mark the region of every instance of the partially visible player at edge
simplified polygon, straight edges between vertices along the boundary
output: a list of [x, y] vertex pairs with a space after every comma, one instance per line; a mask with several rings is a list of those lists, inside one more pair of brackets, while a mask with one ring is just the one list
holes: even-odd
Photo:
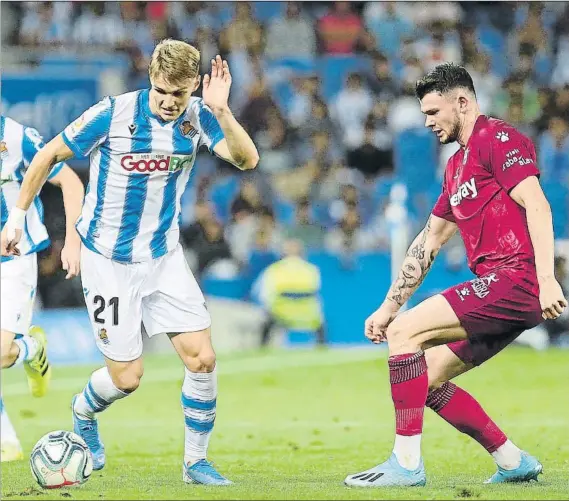
[[[228, 64], [219, 56], [211, 60], [211, 75], [203, 76], [203, 99], [190, 96], [200, 86], [199, 51], [185, 42], [167, 39], [159, 43], [154, 50], [149, 67], [151, 88], [106, 98], [93, 106], [55, 138], [36, 156], [25, 178], [17, 205], [21, 214], [26, 211], [53, 163], [77, 155], [90, 155], [90, 186], [77, 228], [82, 240], [81, 273], [85, 297], [98, 347], [105, 356], [106, 366], [94, 372], [83, 391], [73, 398], [74, 431], [84, 438], [93, 455], [94, 469], [99, 470], [105, 465], [104, 448], [99, 436], [96, 415], [137, 389], [143, 373], [141, 320], [149, 336], [166, 332], [186, 367], [181, 399], [185, 420], [185, 443], [183, 475], [184, 482], [217, 485], [231, 484], [206, 459], [208, 443], [215, 420], [217, 392], [216, 359], [210, 336], [211, 321], [203, 295], [185, 260], [179, 241], [180, 199], [189, 179], [198, 148], [204, 145], [213, 153], [243, 170], [256, 168], [258, 153], [251, 139], [233, 116], [228, 106], [231, 77]], [[2, 235], [2, 251], [10, 253], [21, 234], [21, 217], [12, 215]]]
[[[398, 276], [380, 307], [365, 321], [365, 336], [375, 343], [388, 342], [391, 391], [395, 409], [396, 434], [393, 452], [387, 461], [369, 470], [345, 478], [346, 485], [364, 487], [425, 485], [426, 479], [420, 448], [425, 404], [456, 428], [475, 439], [494, 457], [498, 470], [486, 483], [535, 481], [543, 469], [539, 461], [514, 445], [484, 411], [473, 397], [449, 381], [493, 357], [525, 330], [548, 318], [557, 318], [568, 304], [554, 275], [554, 241], [551, 210], [539, 184], [535, 150], [531, 141], [509, 124], [481, 114], [470, 74], [463, 68], [449, 63], [440, 65], [416, 83], [416, 93], [426, 120], [425, 125], [435, 133], [443, 145], [457, 141], [461, 147], [448, 162], [444, 176], [442, 192], [424, 228], [410, 246]], [[463, 238], [470, 268], [477, 278], [450, 288], [397, 315], [398, 311], [422, 282], [437, 254], [458, 228]]]
[[[49, 246], [50, 240], [43, 222], [43, 206], [38, 195], [24, 221], [25, 236], [20, 244], [14, 249], [13, 256], [2, 256], [1, 275], [1, 318], [0, 349], [2, 370], [22, 365], [26, 373], [30, 390], [33, 396], [41, 397], [46, 394], [51, 376], [51, 369], [47, 355], [47, 339], [43, 330], [38, 326], [31, 326], [33, 307], [36, 295], [37, 277], [37, 253]], [[1, 223], [3, 229], [18, 198], [22, 179], [33, 158], [45, 144], [37, 130], [23, 125], [4, 115], [0, 115], [0, 153], [1, 175], [0, 179]], [[83, 202], [84, 190], [80, 178], [63, 162], [54, 165], [48, 176], [49, 183], [61, 187], [66, 217], [66, 232], [65, 243], [61, 253], [62, 266], [67, 272], [66, 279], [79, 275], [80, 252], [81, 242], [74, 225], [80, 214]], [[0, 394], [0, 460], [4, 462], [23, 459], [23, 453], [15, 430], [8, 416], [3, 400]]]

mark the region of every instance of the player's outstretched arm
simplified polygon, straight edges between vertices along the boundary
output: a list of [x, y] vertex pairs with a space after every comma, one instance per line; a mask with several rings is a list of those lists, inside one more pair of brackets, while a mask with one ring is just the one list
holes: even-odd
[[398, 311], [412, 295], [423, 281], [427, 274], [436, 256], [444, 244], [453, 236], [457, 229], [457, 224], [431, 214], [424, 228], [417, 236], [410, 246], [397, 277], [391, 286], [383, 303], [365, 322], [365, 336], [376, 344], [385, 340], [385, 334], [388, 326], [395, 317]]
[[551, 208], [536, 177], [532, 176], [526, 178], [513, 188], [510, 195], [518, 204], [525, 208], [528, 227], [534, 251], [537, 276], [540, 290], [540, 301], [543, 319], [554, 319], [560, 316], [568, 304], [564, 297], [561, 287], [554, 276], [554, 237]]
[[259, 160], [259, 154], [251, 138], [235, 118], [231, 112], [228, 105], [229, 92], [231, 84], [231, 76], [227, 62], [219, 56], [211, 60], [212, 66], [211, 75], [205, 75], [203, 81], [203, 101], [212, 111], [218, 121], [225, 137], [215, 145], [214, 150], [216, 155], [243, 170], [247, 170], [255, 168]]
[[15, 206], [11, 210], [7, 221], [1, 236], [1, 254], [4, 256], [15, 255], [19, 255], [19, 251], [16, 246], [20, 240], [25, 221], [26, 212], [45, 182], [53, 166], [57, 163], [73, 157], [73, 152], [66, 146], [60, 134], [58, 135], [37, 152], [33, 158], [25, 175], [21, 186], [18, 200]]
[[68, 166], [64, 164], [57, 174], [53, 177], [49, 179], [49, 182], [59, 187], [62, 191], [66, 220], [66, 232], [65, 243], [61, 253], [62, 268], [67, 271], [66, 280], [78, 275], [80, 270], [80, 263], [81, 241], [79, 235], [76, 230], [75, 225], [81, 213], [84, 197], [84, 186], [77, 174]]

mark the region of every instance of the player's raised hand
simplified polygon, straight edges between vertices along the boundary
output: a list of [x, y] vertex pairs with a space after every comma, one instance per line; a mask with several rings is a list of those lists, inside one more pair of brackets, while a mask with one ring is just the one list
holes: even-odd
[[81, 242], [81, 241], [78, 237], [73, 239], [66, 239], [64, 246], [61, 252], [61, 257], [62, 267], [67, 273], [65, 278], [69, 279], [79, 275], [80, 271]]
[[367, 338], [374, 343], [378, 344], [386, 340], [386, 335], [388, 326], [393, 320], [397, 314], [398, 308], [389, 301], [385, 301], [379, 308], [366, 319], [365, 324], [365, 329], [364, 333]]
[[564, 297], [562, 289], [560, 285], [554, 277], [549, 278], [539, 282], [540, 290], [539, 298], [542, 311], [542, 317], [545, 319], [557, 319], [563, 312], [563, 311], [568, 305], [567, 299]]
[[228, 107], [228, 101], [230, 88], [232, 80], [227, 61], [223, 60], [219, 54], [211, 62], [212, 66], [211, 75], [206, 74], [203, 79], [203, 89], [202, 94], [204, 103], [214, 111], [218, 110], [222, 110]]

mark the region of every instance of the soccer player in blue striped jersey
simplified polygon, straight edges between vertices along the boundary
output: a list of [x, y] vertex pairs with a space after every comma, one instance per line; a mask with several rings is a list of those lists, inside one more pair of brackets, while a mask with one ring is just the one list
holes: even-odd
[[[1, 256], [1, 329], [0, 340], [1, 368], [6, 369], [23, 364], [32, 395], [38, 397], [44, 396], [48, 388], [51, 372], [47, 357], [45, 333], [38, 327], [30, 327], [37, 282], [37, 253], [49, 246], [50, 242], [43, 220], [43, 207], [39, 196], [35, 196], [22, 224], [23, 233], [21, 241], [15, 249], [12, 256]], [[8, 117], [0, 115], [0, 156], [1, 174], [0, 178], [1, 224], [3, 229], [14, 208], [19, 195], [24, 174], [36, 154], [45, 145], [37, 130], [25, 126]], [[84, 191], [80, 179], [68, 166], [61, 162], [54, 165], [48, 173], [48, 180], [62, 189], [67, 223], [67, 235], [60, 259], [69, 279], [79, 274], [80, 252], [80, 238], [74, 226], [82, 207]], [[1, 447], [0, 460], [4, 462], [23, 458], [21, 447], [0, 395], [0, 429]]]
[[[90, 156], [90, 182], [77, 228], [82, 240], [81, 271], [83, 287], [97, 345], [105, 357], [106, 366], [94, 372], [83, 391], [73, 398], [74, 428], [85, 440], [92, 451], [95, 469], [102, 469], [105, 463], [104, 448], [99, 436], [96, 415], [117, 400], [128, 396], [138, 387], [143, 371], [141, 321], [149, 337], [166, 332], [186, 367], [181, 398], [185, 421], [184, 482], [224, 486], [231, 482], [217, 472], [207, 458], [207, 449], [215, 418], [217, 393], [216, 360], [210, 337], [210, 318], [203, 295], [185, 260], [179, 241], [180, 199], [189, 179], [198, 149], [203, 145], [212, 153], [243, 170], [252, 169], [258, 164], [258, 154], [253, 141], [233, 116], [228, 106], [231, 76], [227, 63], [218, 56], [211, 61], [211, 75], [204, 75], [202, 99], [190, 96], [200, 86], [199, 51], [185, 42], [169, 39], [159, 43], [154, 50], [149, 67], [151, 88], [106, 98], [89, 109], [48, 144], [32, 164], [26, 176], [17, 206], [22, 212], [27, 210], [52, 164], [75, 155]], [[9, 253], [20, 236], [22, 224], [16, 219], [7, 224], [2, 236], [2, 251]]]

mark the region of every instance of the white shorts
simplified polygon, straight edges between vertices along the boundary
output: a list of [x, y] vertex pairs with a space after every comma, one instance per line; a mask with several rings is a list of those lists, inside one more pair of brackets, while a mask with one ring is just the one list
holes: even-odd
[[17, 334], [27, 334], [31, 323], [37, 284], [37, 257], [36, 253], [17, 257], [10, 260], [2, 262], [0, 266], [1, 283], [0, 292], [1, 297], [0, 312], [0, 321], [1, 329]]
[[142, 355], [143, 347], [141, 321], [149, 337], [161, 333], [176, 333], [201, 331], [211, 326], [211, 319], [206, 307], [204, 297], [185, 259], [181, 245], [179, 244], [174, 250], [158, 259], [146, 262], [126, 264], [111, 260], [82, 246], [81, 271], [83, 290], [97, 345], [100, 351], [109, 359], [122, 362], [135, 360]]

